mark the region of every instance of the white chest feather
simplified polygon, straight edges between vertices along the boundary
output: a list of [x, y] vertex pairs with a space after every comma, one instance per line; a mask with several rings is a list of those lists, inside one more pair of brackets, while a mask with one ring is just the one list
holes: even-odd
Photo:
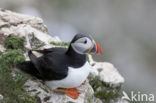
[[75, 68], [69, 67], [69, 69], [67, 77], [61, 80], [55, 80], [46, 82], [46, 85], [52, 89], [55, 89], [59, 87], [64, 88], [72, 88], [80, 86], [86, 79], [88, 76], [92, 67], [90, 65], [87, 61], [81, 68]]

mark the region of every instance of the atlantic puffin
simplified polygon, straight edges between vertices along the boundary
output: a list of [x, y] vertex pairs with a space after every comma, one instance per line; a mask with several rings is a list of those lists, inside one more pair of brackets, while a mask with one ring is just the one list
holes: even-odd
[[66, 94], [70, 97], [75, 99], [78, 98], [79, 94], [77, 89], [75, 88], [81, 85], [87, 78], [89, 74], [92, 67], [91, 66], [88, 62], [86, 58], [86, 54], [89, 53], [103, 54], [102, 53], [102, 51], [98, 43], [97, 43], [93, 40], [91, 36], [83, 34], [78, 34], [76, 35], [75, 35], [71, 42], [69, 47], [68, 48], [62, 47], [58, 47], [41, 50], [34, 50], [36, 51], [43, 54], [43, 56], [39, 57], [37, 57], [33, 54], [32, 50], [29, 50], [28, 55], [30, 59], [30, 61], [25, 61], [17, 65], [17, 68], [39, 79], [44, 81], [47, 86], [52, 90], [59, 91], [57, 92], [62, 92]]

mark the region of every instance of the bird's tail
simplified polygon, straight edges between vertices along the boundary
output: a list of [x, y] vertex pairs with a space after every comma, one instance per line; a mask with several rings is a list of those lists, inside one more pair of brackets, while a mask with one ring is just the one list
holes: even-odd
[[35, 68], [34, 64], [30, 61], [26, 61], [22, 62], [16, 65], [17, 68], [26, 73], [36, 77], [39, 79], [43, 79], [42, 78], [40, 74], [36, 68]]

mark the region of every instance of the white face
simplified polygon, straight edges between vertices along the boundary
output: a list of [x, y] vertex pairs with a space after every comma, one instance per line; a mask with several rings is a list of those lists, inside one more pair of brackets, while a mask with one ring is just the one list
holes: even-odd
[[82, 37], [84, 38], [81, 38], [77, 40], [73, 43], [71, 45], [72, 47], [77, 53], [82, 54], [87, 54], [85, 53], [89, 52], [89, 48], [93, 47], [94, 45], [92, 41], [88, 38], [86, 37]]

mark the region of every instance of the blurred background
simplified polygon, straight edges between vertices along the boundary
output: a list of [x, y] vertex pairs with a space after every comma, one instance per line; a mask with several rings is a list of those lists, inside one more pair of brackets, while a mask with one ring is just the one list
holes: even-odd
[[41, 17], [44, 21], [44, 22], [48, 27], [49, 31], [52, 36], [59, 36], [64, 42], [69, 42], [76, 33], [86, 33], [92, 35], [98, 43], [102, 46], [104, 56], [93, 56], [98, 61], [104, 61], [113, 63], [118, 70], [125, 79], [125, 83], [123, 86], [123, 90], [127, 92], [134, 91], [136, 92], [141, 91], [141, 93], [156, 94], [156, 0], [0, 0], [0, 7], [22, 13]]

